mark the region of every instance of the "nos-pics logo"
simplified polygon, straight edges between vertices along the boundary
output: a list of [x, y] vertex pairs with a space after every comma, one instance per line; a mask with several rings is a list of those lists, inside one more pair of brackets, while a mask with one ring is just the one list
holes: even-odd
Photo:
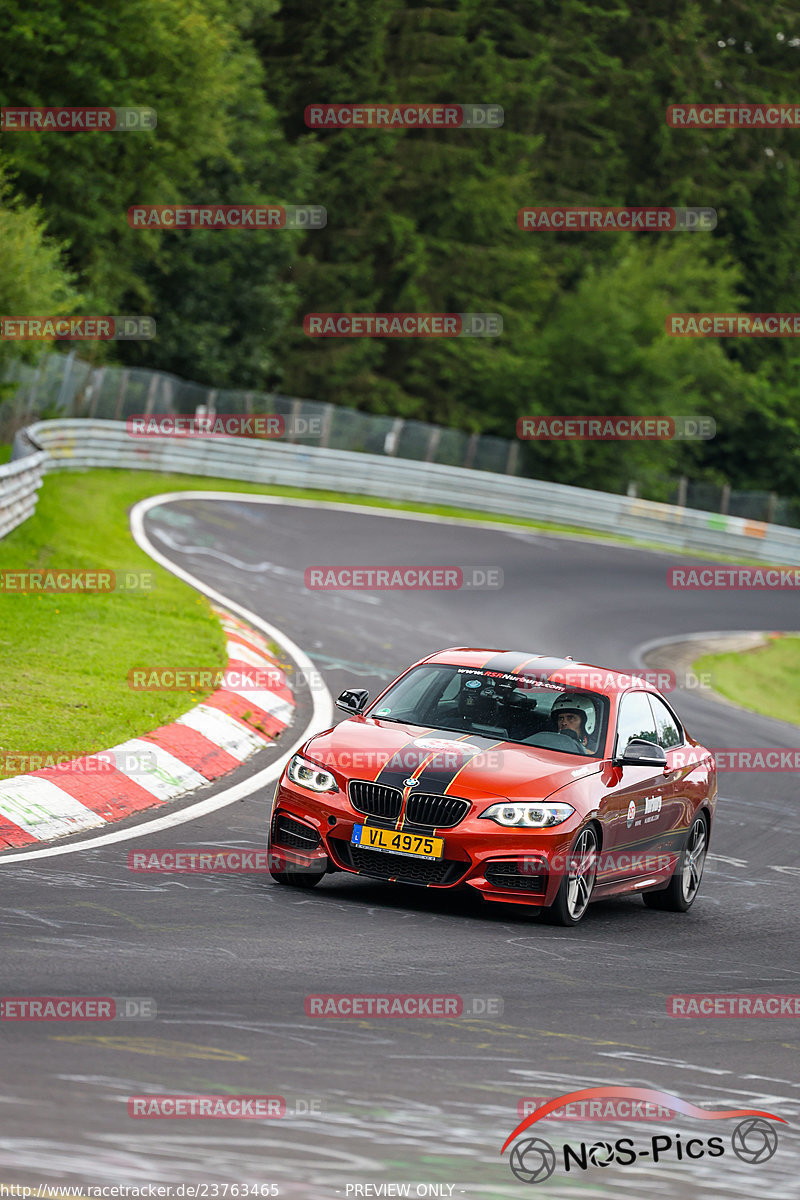
[[[777, 1132], [771, 1122], [785, 1123], [784, 1119], [770, 1112], [750, 1109], [705, 1110], [672, 1095], [649, 1088], [607, 1086], [584, 1089], [559, 1096], [542, 1105], [523, 1119], [506, 1140], [501, 1150], [503, 1155], [512, 1142], [539, 1120], [571, 1103], [605, 1099], [644, 1102], [696, 1119], [716, 1121], [742, 1117], [730, 1136], [730, 1151], [743, 1162], [754, 1165], [766, 1162], [775, 1154], [778, 1144]], [[653, 1135], [638, 1145], [630, 1136], [612, 1141], [599, 1140], [592, 1143], [564, 1144], [561, 1150], [564, 1171], [569, 1174], [595, 1167], [628, 1166], [643, 1160], [652, 1162], [696, 1160], [704, 1157], [717, 1158], [727, 1153], [724, 1136], [682, 1138], [679, 1133]], [[511, 1151], [509, 1166], [516, 1179], [531, 1184], [544, 1182], [555, 1173], [559, 1156], [553, 1146], [542, 1137], [532, 1136], [516, 1143]]]

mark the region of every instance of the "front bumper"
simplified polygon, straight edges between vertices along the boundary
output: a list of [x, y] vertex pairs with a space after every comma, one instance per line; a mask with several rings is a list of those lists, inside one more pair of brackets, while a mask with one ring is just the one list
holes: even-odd
[[[354, 810], [344, 792], [313, 793], [282, 778], [277, 788], [270, 831], [271, 862], [276, 869], [304, 868], [317, 873], [325, 867], [391, 881], [437, 888], [472, 887], [486, 899], [541, 907], [552, 904], [563, 875], [563, 868], [580, 822], [578, 814], [552, 830], [505, 829], [470, 812], [456, 827], [440, 829], [405, 827], [409, 832], [421, 832], [444, 839], [444, 858], [433, 860], [374, 850], [351, 844], [352, 829], [359, 823], [395, 830], [393, 822], [365, 816]], [[498, 798], [486, 797], [486, 807]]]

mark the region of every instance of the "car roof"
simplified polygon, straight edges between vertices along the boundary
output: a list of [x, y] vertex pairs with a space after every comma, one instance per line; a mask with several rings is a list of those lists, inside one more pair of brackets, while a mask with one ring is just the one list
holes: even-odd
[[610, 696], [618, 694], [632, 688], [643, 690], [642, 677], [627, 672], [576, 661], [567, 657], [550, 656], [521, 651], [465, 647], [450, 647], [419, 661], [426, 664], [439, 664], [482, 669], [486, 671], [517, 675], [589, 690]]

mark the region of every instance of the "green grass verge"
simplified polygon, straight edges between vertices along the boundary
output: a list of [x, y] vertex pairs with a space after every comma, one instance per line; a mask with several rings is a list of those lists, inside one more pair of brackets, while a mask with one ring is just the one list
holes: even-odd
[[712, 654], [704, 656], [694, 663], [694, 671], [711, 673], [714, 689], [727, 698], [760, 714], [800, 725], [800, 638], [778, 636], [770, 639], [767, 645], [739, 653]]
[[[5, 592], [0, 596], [3, 685], [0, 695], [0, 750], [4, 753], [66, 752], [75, 755], [105, 748], [168, 723], [208, 693], [134, 691], [128, 686], [127, 673], [133, 667], [185, 666], [211, 670], [225, 667], [225, 637], [205, 598], [154, 564], [135, 544], [128, 530], [127, 507], [141, 497], [158, 491], [164, 482], [153, 474], [145, 481], [132, 474], [108, 471], [81, 475], [67, 473], [45, 477], [35, 515], [0, 542], [0, 568], [7, 570], [53, 569], [146, 571], [152, 575], [153, 591], [140, 593], [54, 594]], [[0, 776], [19, 773], [12, 768], [1, 771]]]

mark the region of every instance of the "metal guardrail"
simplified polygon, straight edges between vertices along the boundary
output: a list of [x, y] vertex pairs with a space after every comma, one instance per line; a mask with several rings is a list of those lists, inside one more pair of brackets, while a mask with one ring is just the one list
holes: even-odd
[[800, 565], [800, 530], [559, 484], [471, 469], [313, 446], [234, 438], [206, 438], [132, 437], [123, 422], [84, 419], [41, 421], [16, 435], [13, 458], [30, 454], [40, 447], [45, 451], [45, 471], [116, 468], [198, 475], [315, 490], [330, 490], [519, 517], [628, 537], [673, 548], [777, 564]]
[[41, 486], [47, 455], [42, 451], [35, 451], [23, 459], [16, 460], [0, 467], [0, 539], [23, 522], [35, 512], [38, 490]]

